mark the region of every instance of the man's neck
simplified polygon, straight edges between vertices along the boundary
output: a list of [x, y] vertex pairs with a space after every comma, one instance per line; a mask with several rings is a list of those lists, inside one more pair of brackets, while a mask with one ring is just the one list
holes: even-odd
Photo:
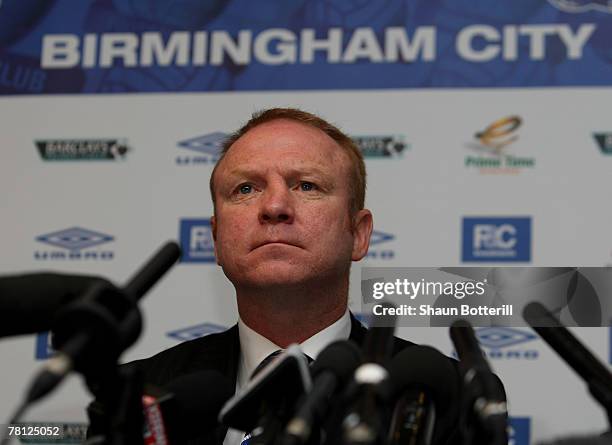
[[342, 285], [338, 290], [319, 284], [316, 289], [304, 287], [297, 289], [286, 289], [281, 292], [273, 292], [269, 290], [237, 290], [238, 311], [243, 322], [252, 329], [280, 347], [284, 348], [293, 343], [300, 343], [329, 326], [342, 317], [346, 310], [348, 294], [347, 284]]

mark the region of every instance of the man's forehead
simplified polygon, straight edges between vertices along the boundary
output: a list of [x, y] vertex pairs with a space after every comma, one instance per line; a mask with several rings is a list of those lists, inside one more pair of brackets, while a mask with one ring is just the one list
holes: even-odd
[[338, 162], [346, 155], [342, 147], [322, 130], [306, 124], [286, 119], [280, 119], [264, 123], [248, 131], [229, 148], [221, 163], [225, 169], [233, 169], [232, 166], [251, 163], [255, 161], [276, 161], [289, 160], [298, 164], [309, 164], [313, 163], [325, 165]]

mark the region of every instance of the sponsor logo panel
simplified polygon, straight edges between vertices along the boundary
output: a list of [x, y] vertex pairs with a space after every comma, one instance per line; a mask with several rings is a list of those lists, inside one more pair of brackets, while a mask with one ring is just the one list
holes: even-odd
[[405, 152], [410, 148], [410, 144], [406, 143], [404, 135], [359, 135], [355, 136], [350, 136], [360, 150], [365, 158], [395, 158], [402, 157]]
[[210, 322], [206, 322], [204, 323], [179, 329], [167, 332], [166, 335], [169, 337], [179, 341], [186, 341], [196, 339], [207, 335], [224, 331], [228, 328], [222, 325], [217, 324]]
[[516, 115], [502, 118], [491, 123], [482, 130], [475, 133], [473, 141], [467, 144], [470, 154], [466, 155], [464, 161], [465, 168], [478, 170], [482, 174], [518, 174], [524, 170], [534, 168], [536, 164], [535, 158], [516, 154], [521, 148], [514, 145], [519, 139], [518, 130], [522, 124], [522, 118]]
[[376, 259], [381, 260], [391, 260], [395, 258], [395, 250], [392, 242], [396, 236], [392, 234], [374, 230], [372, 233], [370, 241], [370, 246], [367, 254], [366, 259], [372, 260]]
[[34, 251], [34, 258], [41, 261], [48, 260], [111, 260], [114, 256], [114, 251], [99, 247], [105, 244], [114, 241], [114, 237], [110, 235], [76, 226], [42, 235], [36, 237], [34, 241], [50, 246], [55, 247], [55, 249], [42, 249]]
[[612, 132], [607, 132], [605, 133], [602, 132], [598, 133], [593, 133], [593, 137], [596, 143], [602, 154], [607, 155], [612, 155]]
[[176, 155], [175, 162], [178, 165], [213, 165], [218, 161], [221, 151], [223, 143], [230, 134], [218, 131], [213, 132], [180, 141], [177, 144], [179, 148], [187, 150], [193, 153], [185, 154]]
[[539, 351], [533, 348], [532, 342], [539, 338], [529, 330], [524, 329], [501, 327], [484, 327], [482, 328], [475, 328], [475, 334], [487, 358], [493, 360], [502, 360], [506, 359], [519, 360], [535, 360], [539, 358]]
[[214, 263], [215, 259], [211, 225], [209, 218], [199, 218], [187, 219], [180, 219], [179, 238], [182, 252], [180, 261], [184, 263]]
[[467, 262], [531, 262], [531, 217], [464, 217], [462, 231], [462, 261]]
[[121, 160], [125, 159], [129, 149], [126, 139], [56, 139], [36, 140], [35, 144], [41, 157], [45, 161], [108, 161]]

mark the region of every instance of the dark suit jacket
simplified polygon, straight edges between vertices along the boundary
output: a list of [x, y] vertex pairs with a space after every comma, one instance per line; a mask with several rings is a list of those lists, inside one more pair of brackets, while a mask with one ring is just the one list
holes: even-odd
[[[204, 370], [215, 370], [227, 376], [229, 380], [235, 384], [237, 377], [240, 349], [238, 326], [236, 325], [221, 333], [211, 334], [201, 338], [185, 342], [157, 354], [149, 358], [135, 361], [123, 366], [133, 366], [138, 368], [142, 373], [146, 383], [163, 386], [181, 376]], [[456, 404], [456, 416], [452, 416], [442, 425], [437, 425], [433, 443], [446, 444], [454, 443], [456, 439], [456, 424], [458, 420], [459, 400]], [[203, 444], [210, 445], [215, 444], [222, 445], [228, 428], [221, 425], [213, 431], [207, 433], [195, 440], [189, 442], [190, 445]], [[350, 339], [362, 346], [368, 330], [357, 320], [351, 315], [351, 328]], [[405, 348], [414, 346], [414, 343], [395, 337], [393, 345], [393, 356]]]

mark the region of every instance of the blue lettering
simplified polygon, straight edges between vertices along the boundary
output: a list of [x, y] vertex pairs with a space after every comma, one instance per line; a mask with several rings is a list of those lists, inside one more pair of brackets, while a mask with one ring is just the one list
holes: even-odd
[[47, 75], [44, 71], [40, 70], [35, 70], [32, 74], [30, 83], [29, 87], [29, 91], [33, 93], [40, 93], [44, 90], [44, 86], [46, 82]]
[[32, 92], [39, 92], [43, 91], [47, 75], [44, 71], [24, 66], [18, 65], [14, 67], [7, 63], [0, 62], [0, 85], [17, 90], [26, 90]]

